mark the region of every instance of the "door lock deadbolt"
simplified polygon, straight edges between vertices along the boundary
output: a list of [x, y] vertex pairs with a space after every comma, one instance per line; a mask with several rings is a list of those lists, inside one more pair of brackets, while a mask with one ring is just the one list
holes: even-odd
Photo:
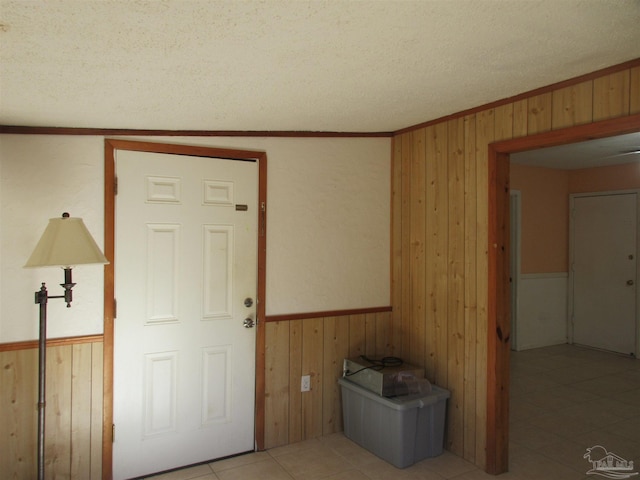
[[244, 301], [244, 306], [248, 308], [252, 306], [253, 304], [253, 299], [249, 297], [247, 297]]

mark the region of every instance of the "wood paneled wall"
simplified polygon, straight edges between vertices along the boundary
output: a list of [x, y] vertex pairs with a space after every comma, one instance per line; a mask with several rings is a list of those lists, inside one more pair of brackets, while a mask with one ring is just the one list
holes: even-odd
[[[272, 448], [336, 432], [342, 431], [341, 393], [337, 381], [342, 375], [343, 359], [364, 354], [375, 358], [393, 354], [390, 312], [374, 313], [270, 322], [266, 322], [265, 429], [265, 448]], [[301, 375], [311, 375], [311, 391], [300, 392]]]
[[[424, 366], [430, 380], [450, 390], [446, 438], [446, 449], [486, 469], [487, 427], [488, 299], [491, 287], [488, 283], [488, 147], [489, 143], [640, 113], [640, 61], [631, 66], [573, 82], [404, 131], [394, 136], [392, 159], [392, 312], [312, 318], [265, 323], [265, 448], [272, 448], [342, 430], [341, 400], [337, 380], [342, 375], [342, 359], [363, 354], [372, 356], [397, 355], [411, 363]], [[55, 344], [48, 349], [48, 372], [46, 478], [101, 479], [102, 443], [102, 397], [103, 342], [97, 341]], [[0, 349], [0, 472], [8, 479], [33, 478], [36, 467], [37, 391], [37, 349], [32, 347]], [[300, 376], [311, 375], [312, 391], [300, 393]]]
[[[101, 340], [84, 343], [67, 342], [47, 348], [47, 383], [45, 433], [45, 475], [47, 479], [72, 479], [82, 480], [102, 478], [102, 377], [103, 349]], [[0, 351], [0, 470], [2, 479], [25, 480], [35, 478], [37, 473], [36, 450], [37, 436], [38, 370], [38, 349], [33, 347]]]
[[488, 285], [488, 145], [492, 143], [629, 115], [640, 112], [640, 67], [636, 61], [625, 68], [584, 77], [576, 82], [568, 82], [507, 101], [404, 131], [394, 136], [392, 168], [392, 319], [397, 353], [408, 362], [424, 366], [430, 380], [451, 391], [446, 434], [446, 449], [486, 469], [487, 439], [488, 297], [492, 286]]

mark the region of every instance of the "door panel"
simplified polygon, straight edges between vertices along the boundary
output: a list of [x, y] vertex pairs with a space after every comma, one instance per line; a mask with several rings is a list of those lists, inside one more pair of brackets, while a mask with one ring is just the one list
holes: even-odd
[[625, 354], [635, 353], [636, 327], [636, 252], [637, 194], [627, 194], [574, 197], [573, 212], [573, 343], [600, 348]]
[[116, 294], [118, 309], [114, 330], [114, 407], [115, 441], [113, 447], [113, 470], [115, 479], [135, 477], [252, 450], [254, 446], [255, 359], [255, 328], [244, 328], [244, 318], [256, 319], [255, 300], [251, 308], [244, 305], [244, 298], [257, 298], [257, 274], [258, 168], [255, 162], [118, 150], [116, 160], [119, 190], [116, 199]]

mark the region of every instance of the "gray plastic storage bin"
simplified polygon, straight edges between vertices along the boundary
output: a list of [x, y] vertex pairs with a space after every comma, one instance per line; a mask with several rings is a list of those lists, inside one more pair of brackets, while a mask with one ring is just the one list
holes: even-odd
[[347, 437], [381, 458], [399, 468], [404, 468], [424, 459], [441, 455], [443, 448], [446, 401], [450, 396], [450, 391], [432, 385], [432, 391], [424, 395], [388, 398], [377, 395], [346, 379], [340, 378], [342, 397], [344, 432]]

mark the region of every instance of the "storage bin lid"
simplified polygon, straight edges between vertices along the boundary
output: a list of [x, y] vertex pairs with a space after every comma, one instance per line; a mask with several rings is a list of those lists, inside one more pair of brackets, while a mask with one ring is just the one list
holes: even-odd
[[433, 405], [450, 397], [450, 391], [433, 385], [430, 393], [393, 397], [389, 398], [378, 395], [344, 378], [339, 378], [338, 383], [343, 387], [377, 403], [383, 404], [389, 408], [396, 410], [406, 410]]

